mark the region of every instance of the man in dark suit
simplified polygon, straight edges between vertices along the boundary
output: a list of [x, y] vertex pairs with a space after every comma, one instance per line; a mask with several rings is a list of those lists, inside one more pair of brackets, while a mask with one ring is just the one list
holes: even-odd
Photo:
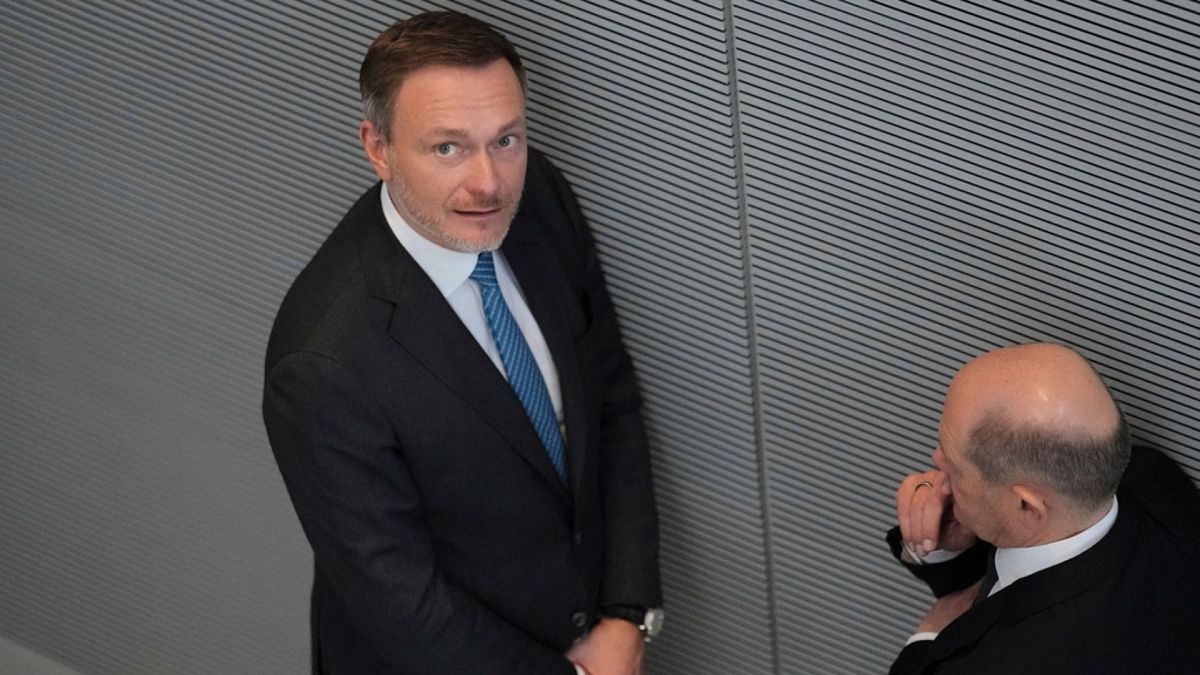
[[1034, 344], [995, 350], [968, 363], [954, 378], [947, 393], [934, 461], [937, 470], [907, 476], [896, 493], [899, 524], [888, 536], [894, 554], [939, 597], [892, 666], [891, 673], [1040, 673], [1067, 674], [1195, 673], [1200, 665], [1200, 494], [1178, 466], [1156, 450], [1131, 447], [1125, 419], [1098, 376], [1079, 355], [1060, 345]]
[[482, 22], [454, 12], [433, 12], [396, 23], [369, 47], [360, 75], [366, 120], [359, 127], [363, 148], [381, 180], [357, 201], [294, 283], [279, 311], [267, 350], [264, 416], [271, 445], [315, 558], [312, 616], [314, 672], [344, 675], [419, 673], [633, 673], [639, 671], [645, 642], [661, 622], [656, 515], [637, 385], [585, 220], [565, 179], [544, 156], [526, 147], [523, 65], [508, 41]]

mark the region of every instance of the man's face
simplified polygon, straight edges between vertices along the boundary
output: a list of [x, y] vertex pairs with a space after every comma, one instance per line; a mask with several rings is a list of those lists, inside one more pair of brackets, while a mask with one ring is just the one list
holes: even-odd
[[377, 157], [366, 147], [378, 174], [387, 184], [395, 206], [408, 224], [427, 239], [452, 250], [474, 252], [496, 249], [501, 244], [516, 212], [523, 187], [527, 156], [523, 90], [511, 66], [503, 59], [478, 68], [436, 66], [419, 69], [406, 77], [394, 99], [390, 144], [377, 137]]
[[933, 452], [933, 463], [946, 474], [952, 498], [954, 519], [985, 541], [999, 545], [1006, 541], [1009, 528], [1006, 522], [1006, 500], [1002, 499], [1006, 488], [991, 485], [985, 481], [976, 465], [969, 461], [963, 451], [969, 428], [964, 409], [968, 405], [955, 398], [953, 388], [947, 398], [939, 431], [939, 447]]

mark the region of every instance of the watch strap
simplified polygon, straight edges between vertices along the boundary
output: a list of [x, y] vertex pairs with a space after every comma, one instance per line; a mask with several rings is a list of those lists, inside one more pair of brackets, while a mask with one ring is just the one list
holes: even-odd
[[632, 623], [640, 629], [644, 631], [644, 624], [647, 608], [643, 607], [627, 605], [609, 605], [601, 608], [600, 613], [604, 616], [621, 619]]

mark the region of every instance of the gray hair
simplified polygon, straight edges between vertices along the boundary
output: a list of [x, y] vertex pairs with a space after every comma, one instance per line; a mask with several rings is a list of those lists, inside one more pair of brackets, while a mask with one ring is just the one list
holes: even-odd
[[1013, 424], [1008, 415], [999, 410], [990, 411], [970, 430], [964, 452], [965, 457], [978, 468], [985, 481], [993, 485], [1006, 485], [1028, 480], [1041, 482], [1084, 509], [1097, 508], [1114, 494], [1129, 460], [1131, 445], [1129, 428], [1125, 417], [1118, 407], [1118, 424], [1112, 433], [1099, 437], [1088, 437], [1076, 431], [1065, 431], [1042, 428], [1027, 424]]

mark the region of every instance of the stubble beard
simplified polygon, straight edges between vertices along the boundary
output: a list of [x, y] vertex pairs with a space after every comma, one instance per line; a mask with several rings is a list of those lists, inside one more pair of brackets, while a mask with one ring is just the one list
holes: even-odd
[[500, 212], [497, 217], [503, 219], [503, 227], [494, 236], [484, 240], [470, 240], [455, 236], [447, 230], [446, 223], [445, 210], [437, 211], [415, 207], [420, 203], [403, 180], [397, 178], [389, 183], [389, 191], [400, 203], [411, 221], [409, 225], [418, 231], [424, 237], [445, 248], [464, 253], [479, 253], [498, 249], [509, 231], [517, 209], [516, 201], [510, 198], [498, 197], [466, 203], [449, 203], [446, 210], [476, 209], [483, 210], [499, 208]]

